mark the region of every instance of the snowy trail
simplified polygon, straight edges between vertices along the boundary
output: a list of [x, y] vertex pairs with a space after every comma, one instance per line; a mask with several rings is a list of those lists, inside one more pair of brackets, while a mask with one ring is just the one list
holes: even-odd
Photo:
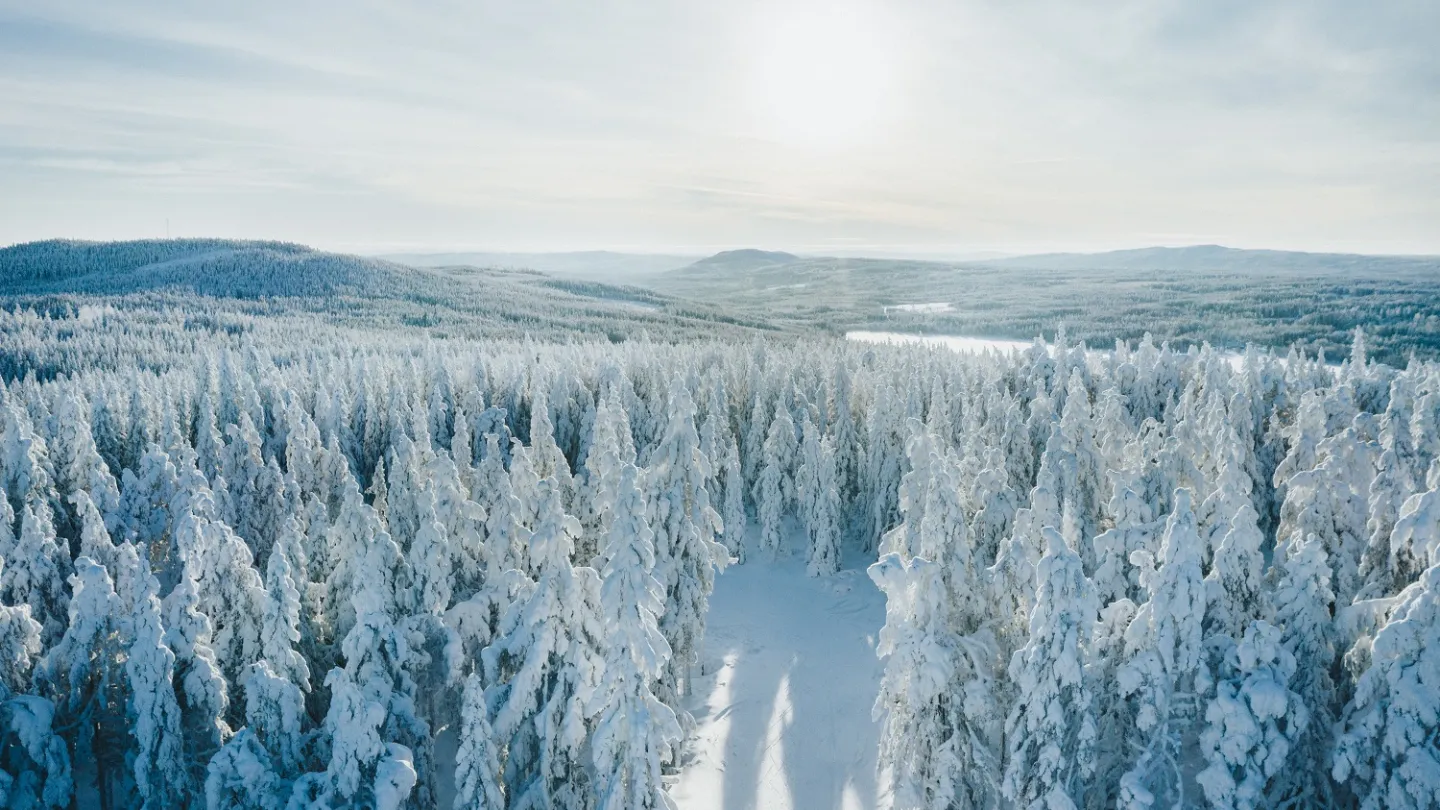
[[876, 637], [884, 621], [884, 598], [864, 573], [862, 558], [847, 559], [847, 568], [834, 577], [809, 579], [799, 555], [771, 562], [756, 556], [744, 565], [733, 566], [719, 577], [711, 601], [705, 655], [707, 676], [698, 681], [691, 711], [697, 721], [688, 762], [671, 792], [681, 810], [823, 810], [880, 807], [883, 793], [875, 773], [878, 725], [870, 719], [882, 668], [874, 653]]

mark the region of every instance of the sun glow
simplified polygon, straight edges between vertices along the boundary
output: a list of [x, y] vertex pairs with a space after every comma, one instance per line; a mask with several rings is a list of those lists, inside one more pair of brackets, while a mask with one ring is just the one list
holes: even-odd
[[772, 6], [759, 21], [759, 29], [752, 44], [750, 90], [757, 129], [762, 137], [806, 149], [834, 149], [855, 146], [873, 137], [880, 124], [894, 112], [896, 59], [880, 8], [841, 2]]

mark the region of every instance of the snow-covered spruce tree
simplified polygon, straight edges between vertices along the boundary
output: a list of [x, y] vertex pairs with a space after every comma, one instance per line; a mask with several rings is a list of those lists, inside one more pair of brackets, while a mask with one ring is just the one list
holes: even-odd
[[167, 543], [174, 519], [171, 513], [172, 506], [183, 493], [180, 489], [179, 473], [168, 454], [153, 447], [138, 460], [138, 469], [133, 473], [129, 468], [121, 472], [121, 536], [128, 536], [138, 545], [148, 546], [150, 559], [159, 569], [161, 560], [166, 559]]
[[1142, 585], [1151, 597], [1142, 605], [1125, 633], [1126, 663], [1117, 671], [1120, 694], [1130, 702], [1136, 718], [1139, 745], [1131, 769], [1120, 778], [1119, 806], [1126, 808], [1178, 805], [1184, 801], [1186, 787], [1182, 769], [1183, 750], [1196, 737], [1199, 702], [1210, 688], [1204, 653], [1202, 627], [1206, 606], [1198, 540], [1189, 490], [1181, 488], [1174, 493], [1174, 509], [1168, 518], [1161, 544], [1161, 559], [1157, 569], [1142, 559]]
[[471, 498], [469, 486], [459, 464], [444, 452], [437, 452], [431, 457], [424, 470], [434, 504], [434, 518], [443, 530], [450, 570], [445, 576], [454, 598], [467, 598], [482, 587], [485, 572], [489, 567], [489, 550], [486, 544], [485, 524], [488, 516], [483, 507]]
[[61, 640], [45, 652], [35, 671], [36, 692], [53, 704], [53, 717], [48, 725], [75, 729], [68, 738], [70, 762], [94, 763], [98, 788], [108, 791], [114, 783], [129, 784], [124, 753], [128, 747], [124, 710], [123, 640], [120, 635], [120, 617], [115, 615], [117, 600], [112, 580], [104, 568], [85, 557], [76, 560], [69, 606], [69, 624]]
[[1043, 553], [1043, 527], [1035, 524], [1034, 516], [1029, 508], [1018, 509], [1010, 537], [1002, 543], [993, 565], [984, 571], [996, 619], [994, 628], [1000, 645], [1002, 661], [1023, 645], [1028, 630], [1029, 616], [1036, 592], [1035, 581], [1036, 568]]
[[528, 528], [521, 520], [526, 511], [511, 486], [511, 476], [504, 466], [504, 457], [496, 434], [489, 433], [484, 436], [485, 455], [477, 469], [473, 497], [486, 511], [486, 550], [489, 557], [489, 573], [494, 574], [513, 568], [526, 571], [525, 555], [528, 542]]
[[[56, 642], [65, 631], [65, 620], [69, 598], [65, 588], [65, 577], [71, 567], [68, 551], [57, 544], [49, 503], [31, 500], [24, 503], [19, 514], [17, 537], [10, 547], [0, 549], [7, 566], [0, 572], [0, 605], [29, 605], [32, 618], [41, 624], [43, 639], [47, 646]], [[0, 541], [5, 538], [0, 530]]]
[[1333, 761], [1333, 776], [1337, 782], [1345, 783], [1358, 797], [1362, 810], [1433, 808], [1440, 805], [1440, 719], [1437, 715], [1433, 680], [1440, 669], [1440, 563], [1429, 567], [1417, 582], [1403, 591], [1389, 620], [1373, 640], [1371, 666], [1360, 679], [1338, 730]]
[[1063, 810], [1083, 804], [1085, 787], [1095, 771], [1096, 719], [1085, 664], [1088, 637], [1098, 609], [1093, 587], [1084, 574], [1081, 561], [1056, 530], [1047, 527], [1043, 533], [1048, 547], [1037, 568], [1037, 596], [1030, 617], [1029, 639], [1009, 663], [1009, 674], [1017, 695], [1006, 725], [1008, 754], [1002, 787], [1003, 796], [1017, 806]]
[[1388, 542], [1389, 552], [1386, 568], [1390, 585], [1403, 587], [1417, 580], [1425, 565], [1440, 559], [1440, 488], [1433, 488], [1408, 498], [1401, 508]]
[[854, 385], [851, 373], [843, 356], [836, 361], [830, 388], [829, 415], [830, 434], [835, 445], [837, 488], [839, 492], [839, 500], [845, 513], [840, 516], [842, 528], [850, 541], [859, 540], [864, 513], [860, 496], [860, 474], [863, 452], [854, 414]]
[[869, 575], [887, 596], [887, 618], [876, 653], [887, 660], [873, 714], [882, 724], [879, 764], [891, 774], [896, 808], [990, 807], [999, 799], [999, 761], [987, 736], [975, 722], [995, 713], [987, 677], [995, 645], [983, 634], [966, 636], [956, 628], [942, 566], [918, 556], [907, 560], [893, 551], [869, 568]]
[[1327, 770], [1331, 741], [1329, 732], [1335, 721], [1337, 698], [1332, 672], [1336, 657], [1332, 613], [1335, 601], [1331, 586], [1331, 571], [1322, 541], [1312, 536], [1301, 541], [1291, 541], [1289, 557], [1277, 568], [1279, 576], [1272, 597], [1276, 624], [1282, 628], [1285, 647], [1296, 657], [1297, 669], [1291, 687], [1302, 699], [1310, 715], [1310, 724], [1293, 743], [1288, 767], [1280, 771], [1271, 792], [1276, 807], [1329, 807], [1341, 804]]
[[54, 474], [45, 441], [36, 431], [30, 418], [16, 402], [9, 402], [0, 407], [3, 425], [0, 429], [0, 490], [8, 495], [11, 508], [17, 513], [28, 503], [40, 503], [49, 506], [54, 498]]
[[229, 708], [229, 690], [211, 645], [212, 633], [209, 618], [200, 611], [197, 584], [182, 567], [179, 580], [163, 602], [166, 644], [176, 655], [175, 679], [181, 712], [181, 724], [187, 765], [196, 784], [202, 781], [205, 766], [231, 731], [226, 719]]
[[1399, 481], [1400, 465], [1393, 450], [1385, 450], [1379, 457], [1376, 476], [1369, 491], [1367, 524], [1368, 540], [1359, 565], [1358, 575], [1363, 584], [1357, 599], [1375, 598], [1398, 592], [1409, 582], [1397, 582], [1396, 572], [1391, 569], [1390, 539], [1401, 509], [1413, 489], [1413, 483]]
[[1217, 547], [1231, 529], [1233, 517], [1245, 506], [1253, 509], [1251, 498], [1251, 479], [1243, 467], [1243, 452], [1230, 430], [1225, 430], [1214, 451], [1219, 460], [1218, 471], [1211, 490], [1201, 503], [1196, 514], [1198, 530], [1203, 551], [1203, 562], [1209, 570], [1216, 562]]
[[[289, 797], [288, 786], [282, 782], [269, 755], [255, 733], [246, 726], [229, 740], [209, 761], [205, 783], [205, 807], [209, 810], [283, 810]], [[297, 802], [298, 807], [325, 807]]]
[[664, 669], [671, 651], [659, 629], [657, 617], [664, 609], [664, 589], [652, 573], [654, 565], [653, 534], [645, 520], [644, 497], [639, 487], [639, 472], [632, 464], [622, 467], [613, 517], [602, 551], [601, 605], [605, 622], [605, 666], [589, 712], [596, 717], [591, 753], [597, 781], [595, 786], [598, 810], [673, 810], [674, 805], [667, 795], [661, 777], [661, 762], [673, 760], [673, 749], [681, 740], [681, 729], [674, 711], [655, 696], [652, 688]]
[[[233, 685], [242, 683], [241, 672], [261, 656], [260, 641], [261, 619], [265, 611], [266, 596], [260, 574], [253, 566], [251, 549], [225, 523], [199, 517], [209, 509], [201, 504], [178, 515], [174, 535], [176, 549], [187, 570], [196, 583], [200, 609], [211, 620], [214, 652], [227, 682]], [[205, 500], [203, 493], [197, 500]]]
[[815, 480], [818, 470], [818, 461], [820, 453], [820, 431], [806, 413], [801, 422], [801, 437], [796, 454], [792, 490], [794, 497], [794, 513], [796, 518], [805, 529], [808, 535], [813, 520], [815, 504], [813, 498], [818, 488]]
[[491, 684], [488, 701], [494, 709], [493, 726], [498, 738], [509, 751], [504, 775], [512, 807], [582, 806], [590, 787], [583, 751], [590, 733], [583, 710], [596, 688], [603, 666], [598, 574], [589, 567], [575, 568], [570, 561], [574, 539], [580, 528], [578, 520], [564, 512], [556, 482], [542, 478], [539, 522], [530, 540], [530, 557], [541, 573], [535, 587], [523, 599], [512, 604], [502, 621], [498, 637], [483, 653], [486, 680]]
[[[1287, 481], [1287, 495], [1282, 505], [1278, 537], [1286, 539], [1314, 535], [1321, 541], [1332, 569], [1332, 586], [1341, 604], [1349, 604], [1360, 589], [1359, 565], [1365, 549], [1365, 503], [1346, 482], [1340, 459], [1329, 455], [1315, 468], [1291, 476]], [[1288, 553], [1288, 549], [1282, 545], [1277, 553], [1282, 558]]]
[[[302, 658], [297, 662], [302, 669], [272, 666], [271, 659], [295, 662], [296, 655], [283, 630], [287, 622], [284, 606], [286, 597], [272, 597], [272, 612], [266, 616], [266, 657], [252, 665], [246, 672], [246, 690], [245, 726], [231, 738], [210, 762], [205, 785], [208, 806], [212, 808], [282, 807], [303, 764], [304, 726], [307, 719], [302, 686], [291, 679], [297, 675], [304, 678], [303, 689], [309, 690], [308, 671]], [[272, 551], [271, 580], [281, 579], [280, 547], [278, 543]]]
[[[512, 439], [510, 455], [509, 480], [510, 489], [516, 499], [515, 503], [520, 508], [515, 516], [521, 525], [529, 531], [538, 524], [540, 504], [539, 483], [543, 479], [537, 474], [532, 452], [517, 439]], [[529, 560], [528, 556], [522, 556], [517, 559], [525, 564], [524, 570], [533, 576], [538, 574], [534, 561]]]
[[611, 394], [601, 400], [592, 423], [592, 434], [585, 464], [586, 475], [581, 490], [584, 511], [581, 519], [586, 550], [577, 555], [582, 564], [588, 563], [600, 550], [598, 544], [608, 531], [608, 522], [614, 514], [613, 505], [617, 496], [619, 471], [626, 462], [633, 463], [634, 459], [625, 457], [619, 438], [621, 432], [628, 433], [629, 428], [619, 404], [618, 395], [613, 388]]
[[[300, 630], [301, 616], [300, 594], [293, 577], [286, 542], [277, 542], [272, 547], [267, 564], [265, 587], [267, 597], [260, 632], [260, 651], [272, 671], [295, 685], [302, 691], [310, 691], [310, 672], [305, 658], [295, 649], [302, 639]], [[294, 533], [299, 530], [291, 519], [289, 532]]]
[[547, 394], [538, 389], [533, 396], [530, 408], [530, 451], [534, 461], [536, 473], [542, 478], [554, 478], [560, 490], [564, 507], [568, 513], [574, 514], [578, 507], [578, 499], [574, 477], [568, 460], [556, 441]]
[[[378, 704], [383, 708], [383, 722], [380, 732], [389, 746], [403, 748], [403, 756], [392, 751], [389, 759], [405, 764], [413, 773], [403, 792], [402, 801], [414, 790], [413, 804], [426, 807], [432, 799], [430, 747], [433, 743], [429, 727], [416, 709], [417, 687], [410, 670], [416, 656], [399, 615], [397, 583], [405, 571], [400, 549], [385, 531], [373, 536], [357, 574], [357, 587], [351, 598], [355, 612], [355, 624], [340, 643], [345, 672], [366, 701]], [[376, 779], [377, 803], [385, 781], [378, 775]]]
[[1079, 543], [1076, 550], [1089, 571], [1094, 571], [1095, 563], [1091, 541], [1099, 533], [1102, 506], [1108, 499], [1102, 459], [1096, 446], [1089, 394], [1080, 368], [1075, 368], [1067, 381], [1066, 396], [1061, 418], [1047, 445], [1047, 452], [1057, 451], [1057, 494], [1063, 503], [1069, 503], [1074, 512]]
[[830, 438], [826, 437], [818, 442], [814, 458], [806, 457], [805, 467], [814, 466], [814, 473], [806, 479], [811, 489], [802, 495], [802, 499], [809, 503], [807, 528], [810, 539], [806, 571], [812, 576], [836, 574], [840, 566], [840, 528], [839, 519], [842, 506], [840, 502], [834, 446]]
[[74, 493], [83, 492], [109, 522], [107, 529], [116, 529], [119, 513], [119, 489], [114, 476], [97, 449], [85, 405], [76, 393], [72, 392], [62, 398], [55, 414], [56, 429], [49, 445], [50, 457], [54, 467], [56, 488], [68, 504], [74, 505], [76, 509], [67, 511], [66, 518], [69, 524], [63, 534], [74, 537], [79, 532], [83, 515], [72, 499]]
[[355, 623], [355, 611], [352, 596], [361, 585], [359, 577], [361, 565], [370, 546], [383, 529], [379, 515], [374, 508], [364, 503], [357, 485], [351, 485], [348, 490], [339, 513], [327, 534], [327, 557], [334, 562], [325, 579], [325, 626], [331, 631], [334, 642], [345, 637]]
[[479, 674], [472, 672], [466, 679], [463, 694], [458, 748], [456, 756], [454, 810], [503, 810], [505, 803], [498, 745], [489, 720], [483, 682]]
[[0, 605], [0, 700], [8, 699], [12, 695], [29, 691], [33, 667], [42, 650], [40, 636], [42, 627], [30, 617], [29, 605], [8, 606]]
[[1241, 642], [1228, 651], [1217, 678], [1216, 693], [1205, 710], [1206, 727], [1200, 736], [1200, 749], [1207, 765], [1196, 777], [1210, 806], [1230, 810], [1250, 810], [1276, 806], [1268, 788], [1271, 781], [1282, 769], [1290, 766], [1286, 759], [1299, 735], [1306, 729], [1310, 719], [1301, 697], [1288, 688], [1297, 666], [1294, 658], [1281, 643], [1281, 630], [1263, 621], [1254, 621], [1245, 630]]
[[1122, 598], [1140, 599], [1139, 573], [1130, 562], [1130, 556], [1137, 551], [1145, 551], [1153, 556], [1158, 549], [1157, 525], [1148, 502], [1141, 495], [1142, 485], [1136, 472], [1129, 470], [1111, 470], [1113, 495], [1107, 507], [1113, 525], [1094, 539], [1093, 543], [1098, 563], [1093, 577], [1102, 606]]
[[331, 743], [331, 757], [325, 772], [308, 774], [296, 781], [287, 807], [297, 810], [337, 810], [349, 807], [372, 807], [376, 810], [398, 810], [403, 807], [417, 781], [410, 751], [400, 744], [383, 742], [382, 731], [388, 713], [383, 703], [368, 696], [345, 669], [335, 668], [327, 675], [325, 684], [333, 698], [324, 724]]
[[[55, 703], [37, 695], [28, 694], [33, 666], [41, 651], [41, 626], [31, 618], [28, 604], [11, 607], [0, 605], [0, 728], [4, 731], [0, 745], [0, 800], [11, 806], [60, 808], [69, 804], [73, 788], [69, 754], [64, 740], [54, 729]], [[8, 510], [8, 501], [0, 510]]]
[[1219, 636], [1239, 641], [1248, 630], [1252, 622], [1270, 615], [1264, 590], [1264, 574], [1265, 562], [1261, 548], [1264, 538], [1258, 527], [1259, 516], [1247, 501], [1241, 504], [1231, 520], [1229, 530], [1214, 548], [1213, 564], [1205, 579], [1207, 591], [1206, 602], [1205, 629], [1207, 638]]
[[990, 448], [986, 454], [985, 463], [972, 485], [971, 500], [976, 510], [971, 526], [971, 534], [975, 547], [975, 558], [985, 563], [993, 563], [1001, 546], [1010, 536], [1019, 505], [1017, 495], [1010, 485], [1003, 452], [997, 448]]
[[867, 428], [867, 453], [862, 497], [865, 503], [868, 526], [865, 548], [868, 552], [877, 548], [885, 534], [899, 522], [898, 505], [898, 492], [903, 474], [902, 464], [905, 456], [904, 414], [890, 386], [881, 386], [877, 392]]
[[776, 409], [776, 415], [767, 432], [763, 448], [763, 461], [753, 493], [760, 525], [760, 548], [772, 556], [777, 555], [782, 544], [782, 521], [787, 509], [796, 504], [793, 476], [796, 468], [797, 445], [794, 425], [788, 409], [783, 402]]
[[[80, 556], [87, 556], [109, 569], [115, 564], [115, 546], [104, 519], [94, 503], [86, 492], [82, 490], [74, 492], [69, 499], [78, 518], [79, 526], [79, 546]], [[3, 519], [4, 508], [0, 508], [0, 519]]]
[[724, 498], [722, 506], [722, 536], [729, 555], [743, 564], [746, 554], [746, 537], [748, 521], [744, 500], [744, 487], [739, 456], [736, 447], [732, 445], [728, 448], [722, 462], [724, 466]]
[[1361, 565], [1361, 575], [1365, 582], [1365, 596], [1372, 598], [1387, 593], [1396, 593], [1406, 584], [1389, 581], [1389, 538], [1404, 502], [1422, 488], [1422, 470], [1418, 469], [1418, 453], [1409, 425], [1414, 412], [1414, 394], [1412, 386], [1402, 375], [1390, 383], [1389, 400], [1381, 420], [1379, 434], [1380, 453], [1377, 458], [1376, 475], [1367, 494], [1368, 514], [1366, 528], [1370, 538]]
[[670, 647], [671, 655], [656, 692], [686, 722], [681, 699], [689, 694], [692, 667], [698, 663], [705, 632], [705, 619], [716, 573], [729, 563], [725, 547], [714, 540], [720, 523], [704, 484], [709, 461], [699, 450], [692, 399], [681, 378], [672, 382], [668, 400], [668, 420], [658, 445], [652, 453], [644, 485], [649, 523], [654, 532], [657, 562], [655, 574], [665, 589], [665, 609], [660, 621], [660, 629]]
[[125, 666], [130, 694], [129, 715], [134, 738], [133, 769], [136, 790], [143, 808], [167, 808], [182, 805], [192, 800], [195, 787], [189, 780], [185, 763], [181, 713], [174, 688], [175, 655], [164, 642], [160, 602], [157, 596], [159, 586], [143, 556], [138, 558], [139, 569], [129, 580], [134, 591], [125, 599], [135, 607], [129, 621], [130, 642]]
[[[763, 448], [771, 422], [771, 415], [767, 405], [767, 392], [762, 392], [759, 386], [752, 384], [752, 403], [740, 439], [740, 456], [742, 460], [742, 476], [747, 485], [752, 488], [758, 486], [758, 481], [764, 458]], [[754, 504], [758, 510], [758, 501]]]
[[905, 453], [908, 469], [902, 477], [897, 492], [897, 501], [901, 522], [886, 534], [882, 543], [882, 551], [899, 553], [907, 557], [917, 555], [930, 491], [935, 485], [936, 469], [943, 461], [941, 448], [935, 436], [918, 420], [911, 419], [906, 423], [910, 434], [905, 446]]
[[51, 701], [30, 694], [12, 695], [0, 688], [0, 727], [4, 734], [0, 747], [0, 798], [9, 807], [44, 808], [62, 808], [70, 805], [74, 791], [74, 781], [70, 758], [65, 741], [55, 726], [55, 705]]

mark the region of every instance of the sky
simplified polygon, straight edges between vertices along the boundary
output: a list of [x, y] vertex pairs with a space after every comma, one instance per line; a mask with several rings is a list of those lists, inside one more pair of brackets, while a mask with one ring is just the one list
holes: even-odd
[[549, 0], [456, 2], [113, 0], [0, 0], [0, 244], [56, 237], [99, 239], [198, 236], [282, 239], [353, 252], [448, 250], [701, 252], [743, 246], [816, 252], [933, 255], [1099, 249], [1204, 243], [1305, 250], [1440, 254], [1440, 4], [1429, 0], [975, 0]]

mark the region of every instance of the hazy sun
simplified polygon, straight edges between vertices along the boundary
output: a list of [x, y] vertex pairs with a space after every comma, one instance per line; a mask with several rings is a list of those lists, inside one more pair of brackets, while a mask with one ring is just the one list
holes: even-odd
[[847, 2], [816, 3], [812, 2], [787, 3], [782, 1], [768, 5], [754, 40], [750, 94], [761, 136], [803, 148], [838, 148], [854, 145], [868, 138], [893, 106], [895, 55], [888, 46], [880, 7]]

